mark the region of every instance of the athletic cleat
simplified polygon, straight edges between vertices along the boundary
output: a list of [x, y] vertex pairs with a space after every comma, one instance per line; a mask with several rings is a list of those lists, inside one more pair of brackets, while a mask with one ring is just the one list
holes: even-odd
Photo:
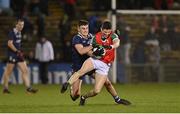
[[69, 84], [70, 83], [66, 82], [62, 85], [61, 92], [62, 93], [64, 93], [67, 89], [69, 85]]
[[85, 104], [85, 100], [87, 100], [82, 96], [81, 96], [79, 105], [82, 106], [86, 105]]
[[73, 101], [76, 101], [79, 97], [79, 95], [74, 96], [70, 95], [70, 96]]
[[3, 89], [3, 94], [11, 94], [11, 92], [7, 89]]
[[118, 104], [129, 105], [132, 103], [127, 100], [123, 99], [118, 99], [114, 101]]
[[25, 90], [28, 92], [26, 93], [33, 93], [33, 94], [38, 92], [38, 89], [29, 88]]

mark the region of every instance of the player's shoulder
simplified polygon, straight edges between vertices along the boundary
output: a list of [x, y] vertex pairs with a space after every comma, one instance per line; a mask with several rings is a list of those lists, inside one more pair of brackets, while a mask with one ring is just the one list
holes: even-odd
[[9, 36], [10, 35], [14, 34], [14, 30], [10, 29], [8, 32]]
[[116, 33], [112, 33], [111, 36], [112, 39], [115, 40], [113, 39], [118, 39], [119, 38], [117, 34]]
[[79, 34], [77, 34], [73, 36], [73, 40], [80, 39], [83, 37]]
[[72, 44], [76, 44], [82, 42], [82, 36], [78, 34], [74, 35], [74, 36], [72, 40]]

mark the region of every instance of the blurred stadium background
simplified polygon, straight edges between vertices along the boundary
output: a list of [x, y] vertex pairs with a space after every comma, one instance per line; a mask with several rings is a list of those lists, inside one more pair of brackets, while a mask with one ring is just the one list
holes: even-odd
[[[151, 82], [154, 84], [171, 82], [178, 85], [180, 81], [180, 40], [180, 0], [106, 0], [100, 1], [102, 0], [0, 0], [0, 77], [0, 81], [2, 84], [2, 74], [6, 63], [7, 35], [8, 30], [13, 27], [12, 25], [16, 18], [21, 17], [25, 18], [25, 26], [23, 32], [23, 36], [22, 43], [29, 69], [29, 74], [32, 84], [41, 84], [38, 72], [38, 63], [34, 58], [35, 46], [41, 36], [45, 35], [52, 43], [55, 51], [55, 59], [49, 66], [48, 72], [49, 84], [60, 84], [66, 81], [69, 77], [71, 73], [71, 39], [76, 33], [76, 26], [79, 19], [87, 19], [90, 23], [90, 32], [94, 34], [98, 32], [102, 21], [107, 18], [112, 20], [114, 30], [119, 28], [120, 32], [121, 45], [117, 50], [117, 58], [109, 76], [112, 81], [118, 85], [115, 86], [119, 87], [118, 84], [130, 84], [147, 83]], [[11, 77], [10, 83], [15, 84], [21, 84], [23, 83], [20, 77], [19, 69], [15, 69]], [[83, 81], [88, 84], [90, 84], [94, 82], [88, 77]], [[116, 10], [112, 3], [115, 3]]]

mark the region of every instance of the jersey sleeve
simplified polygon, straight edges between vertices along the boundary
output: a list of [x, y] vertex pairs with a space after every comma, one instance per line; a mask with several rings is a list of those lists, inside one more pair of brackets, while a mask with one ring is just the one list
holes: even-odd
[[113, 33], [111, 37], [113, 39], [111, 40], [119, 39], [117, 34], [115, 33]]
[[96, 38], [96, 36], [93, 36], [91, 42], [92, 47], [93, 46], [97, 45]]
[[81, 39], [79, 36], [74, 36], [72, 41], [72, 45], [81, 44], [82, 44]]
[[11, 30], [8, 34], [8, 40], [13, 40], [14, 36], [13, 38], [13, 32]]

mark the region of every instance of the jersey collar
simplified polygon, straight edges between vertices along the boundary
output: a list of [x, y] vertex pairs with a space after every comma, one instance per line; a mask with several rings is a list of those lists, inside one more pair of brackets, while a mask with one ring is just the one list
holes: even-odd
[[15, 34], [20, 33], [22, 32], [18, 32], [18, 31], [15, 27], [13, 30]]

